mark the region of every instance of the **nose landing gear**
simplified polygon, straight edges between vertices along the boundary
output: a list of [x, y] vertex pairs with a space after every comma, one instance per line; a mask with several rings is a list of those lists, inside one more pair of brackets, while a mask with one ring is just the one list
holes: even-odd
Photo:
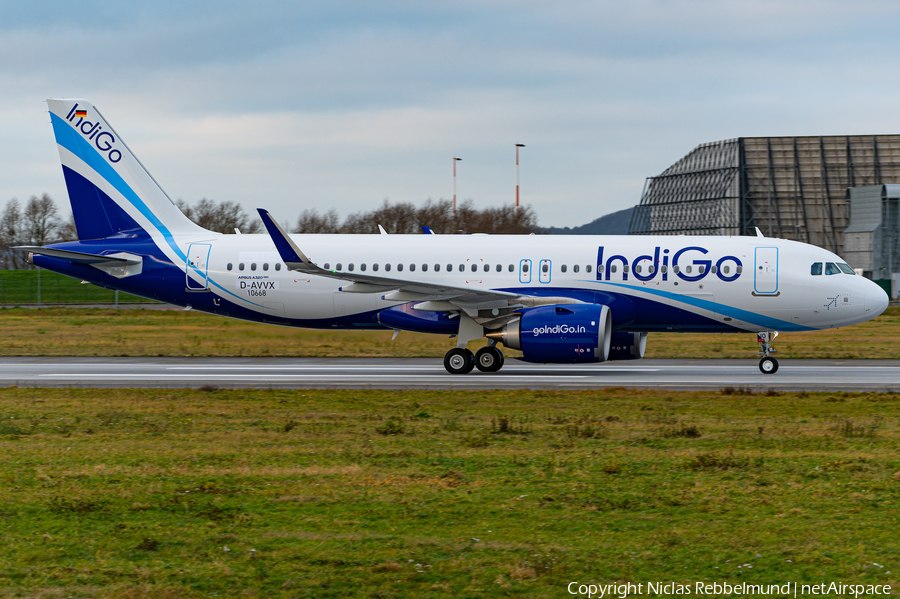
[[778, 369], [779, 365], [777, 359], [769, 355], [776, 352], [772, 345], [779, 334], [777, 331], [765, 331], [758, 333], [757, 339], [759, 346], [759, 355], [763, 356], [759, 363], [759, 369], [764, 374], [774, 374]]

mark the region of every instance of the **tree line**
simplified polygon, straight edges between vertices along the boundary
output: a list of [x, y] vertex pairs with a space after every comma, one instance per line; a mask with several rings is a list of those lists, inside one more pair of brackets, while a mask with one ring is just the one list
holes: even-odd
[[[436, 234], [482, 233], [493, 234], [528, 234], [537, 230], [537, 217], [529, 206], [516, 209], [515, 205], [477, 209], [471, 200], [463, 202], [454, 213], [451, 200], [429, 201], [418, 207], [411, 203], [391, 203], [386, 200], [375, 210], [350, 213], [342, 221], [337, 211], [332, 209], [320, 214], [316, 209], [306, 209], [301, 213], [294, 226], [285, 226], [293, 233], [377, 234], [379, 224], [390, 234], [422, 234], [422, 226], [429, 226]], [[0, 269], [27, 269], [34, 268], [26, 263], [24, 252], [13, 250], [16, 245], [42, 245], [78, 239], [73, 216], [62, 218], [54, 200], [45, 194], [40, 197], [33, 196], [22, 206], [18, 199], [8, 201], [0, 217]], [[265, 230], [259, 218], [248, 215], [239, 203], [228, 201], [218, 202], [205, 198], [192, 205], [182, 200], [175, 202], [179, 209], [194, 222], [205, 229], [233, 235], [236, 229], [245, 234], [260, 233]]]

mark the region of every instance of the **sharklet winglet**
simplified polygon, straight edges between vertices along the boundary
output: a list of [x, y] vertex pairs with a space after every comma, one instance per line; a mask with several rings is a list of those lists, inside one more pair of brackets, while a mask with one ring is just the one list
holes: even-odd
[[257, 210], [280, 256], [287, 266], [293, 269], [309, 273], [326, 272], [311, 262], [311, 261], [299, 248], [275, 220], [267, 210], [259, 208]]

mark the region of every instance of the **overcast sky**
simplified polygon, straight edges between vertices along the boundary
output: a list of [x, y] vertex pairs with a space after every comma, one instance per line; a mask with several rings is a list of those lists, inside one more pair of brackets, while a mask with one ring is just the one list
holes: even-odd
[[900, 3], [868, 1], [645, 0], [549, 3], [524, 1], [424, 2], [155, 1], [140, 9], [130, 2], [0, 0], [0, 202], [47, 192], [60, 202], [67, 196], [44, 100], [49, 97], [84, 97], [93, 101], [172, 198], [239, 201], [247, 210], [263, 206], [292, 223], [303, 208], [336, 209], [342, 214], [376, 207], [383, 200], [416, 202], [452, 197], [452, 157], [459, 155], [458, 194], [482, 206], [514, 202], [515, 142], [528, 144], [521, 154], [522, 200], [534, 208], [542, 225], [574, 226], [637, 203], [646, 177], [657, 174], [700, 143], [741, 136], [899, 133], [900, 129]]

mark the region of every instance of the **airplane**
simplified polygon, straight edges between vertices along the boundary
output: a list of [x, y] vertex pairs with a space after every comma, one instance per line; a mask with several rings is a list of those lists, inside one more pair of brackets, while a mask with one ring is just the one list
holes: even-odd
[[[439, 235], [428, 229], [421, 235], [386, 234], [364, 235], [288, 235], [267, 210], [259, 209], [266, 234], [223, 234], [202, 229], [180, 211], [95, 106], [84, 99], [48, 99], [48, 105], [79, 241], [21, 248], [33, 265], [112, 289], [208, 313], [277, 325], [322, 329], [384, 329], [445, 335], [457, 339], [443, 359], [448, 373], [499, 372], [505, 359], [498, 345], [521, 352], [525, 362], [568, 364], [640, 359], [644, 356], [649, 332], [757, 333], [760, 372], [773, 375], [778, 369], [773, 343], [779, 332], [820, 330], [853, 325], [879, 316], [888, 306], [888, 295], [875, 283], [857, 274], [838, 256], [822, 248], [794, 241], [757, 236], [643, 236]], [[488, 344], [473, 354], [465, 345], [486, 336]]]

